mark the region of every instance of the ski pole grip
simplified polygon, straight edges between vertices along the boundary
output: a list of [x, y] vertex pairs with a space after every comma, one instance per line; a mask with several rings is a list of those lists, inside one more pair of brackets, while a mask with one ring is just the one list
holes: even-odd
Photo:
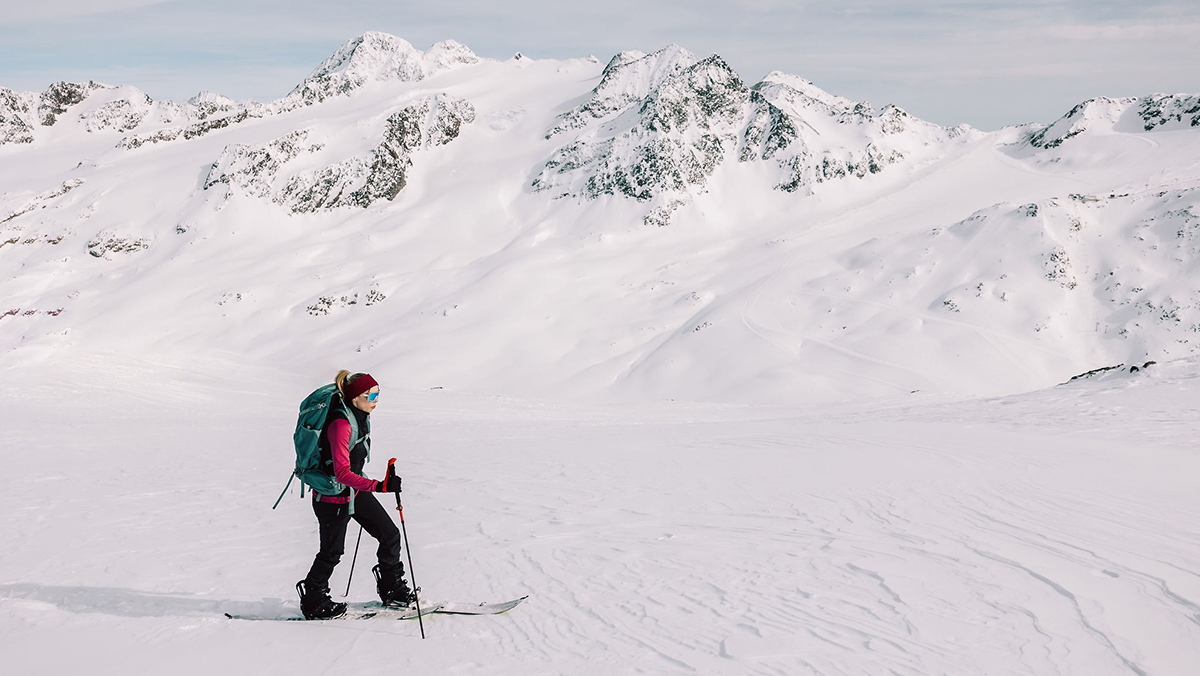
[[385, 477], [383, 485], [385, 492], [387, 489], [388, 481], [395, 473], [394, 469], [394, 465], [396, 461], [396, 458], [391, 458], [388, 462], [388, 468]]

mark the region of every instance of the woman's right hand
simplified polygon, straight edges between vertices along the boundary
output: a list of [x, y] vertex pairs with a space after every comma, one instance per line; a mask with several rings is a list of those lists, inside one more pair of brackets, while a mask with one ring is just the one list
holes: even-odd
[[391, 474], [384, 480], [377, 481], [374, 493], [375, 492], [382, 493], [401, 493], [401, 478], [395, 474]]

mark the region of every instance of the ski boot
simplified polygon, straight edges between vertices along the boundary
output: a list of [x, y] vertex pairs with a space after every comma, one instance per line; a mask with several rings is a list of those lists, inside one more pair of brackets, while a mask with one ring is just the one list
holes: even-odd
[[300, 606], [305, 619], [310, 620], [316, 619], [321, 620], [338, 618], [344, 615], [347, 609], [347, 604], [335, 602], [329, 597], [329, 589], [327, 585], [311, 586], [303, 580], [296, 584], [297, 593], [300, 597]]
[[372, 569], [377, 585], [377, 591], [384, 606], [399, 608], [409, 607], [415, 603], [417, 596], [415, 592], [411, 590], [404, 579], [403, 566], [393, 569], [381, 569], [380, 565], [375, 565]]

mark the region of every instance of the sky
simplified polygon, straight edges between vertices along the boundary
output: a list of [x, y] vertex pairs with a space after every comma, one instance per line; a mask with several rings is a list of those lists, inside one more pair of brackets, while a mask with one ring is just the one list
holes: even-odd
[[652, 51], [674, 42], [699, 55], [719, 54], [750, 84], [775, 69], [805, 77], [831, 93], [879, 105], [894, 104], [917, 116], [944, 125], [964, 123], [986, 130], [1029, 122], [1051, 122], [1079, 102], [1092, 97], [1200, 92], [1200, 0], [1004, 0], [861, 0], [823, 1], [617, 0], [584, 3], [561, 0], [443, 0], [437, 3], [402, 0], [40, 0], [0, 0], [0, 86], [22, 91], [40, 91], [53, 82], [91, 80], [137, 86], [155, 98], [186, 99], [202, 89], [264, 102], [284, 95], [341, 44], [370, 29], [395, 34], [422, 49], [442, 39], [457, 39], [484, 57], [504, 59], [518, 51], [535, 58], [609, 57], [622, 50]]

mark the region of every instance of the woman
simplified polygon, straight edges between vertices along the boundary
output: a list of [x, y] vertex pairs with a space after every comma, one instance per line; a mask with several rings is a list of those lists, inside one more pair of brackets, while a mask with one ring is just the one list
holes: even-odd
[[[328, 619], [341, 616], [346, 610], [346, 603], [335, 603], [329, 596], [329, 579], [343, 553], [347, 526], [352, 517], [367, 533], [378, 540], [378, 564], [373, 568], [381, 601], [388, 606], [406, 606], [416, 598], [404, 579], [403, 565], [400, 560], [401, 536], [388, 512], [372, 494], [384, 492], [400, 493], [401, 480], [393, 474], [385, 481], [377, 481], [361, 476], [370, 446], [369, 414], [376, 408], [379, 386], [371, 375], [340, 370], [334, 381], [346, 406], [331, 405], [320, 439], [322, 466], [327, 468], [331, 459], [334, 478], [347, 488], [338, 495], [328, 496], [313, 491], [313, 508], [319, 524], [320, 549], [305, 579], [297, 583], [301, 609], [306, 619]], [[361, 440], [351, 448], [351, 426], [346, 413], [354, 415]], [[354, 509], [351, 515], [350, 504], [352, 499]]]

